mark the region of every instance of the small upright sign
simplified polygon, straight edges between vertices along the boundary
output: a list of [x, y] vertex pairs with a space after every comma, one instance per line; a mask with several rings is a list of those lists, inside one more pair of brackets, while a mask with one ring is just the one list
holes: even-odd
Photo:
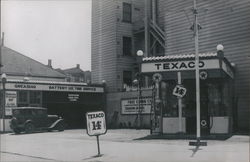
[[87, 127], [87, 132], [89, 136], [96, 136], [101, 135], [106, 133], [106, 129], [105, 114], [103, 111], [100, 111], [96, 112], [90, 112], [86, 113]]
[[97, 140], [98, 153], [97, 157], [99, 157], [101, 156], [100, 152], [99, 135], [101, 135], [105, 134], [107, 130], [106, 130], [105, 113], [103, 111], [100, 111], [96, 112], [90, 112], [86, 113], [87, 127], [87, 134], [90, 136], [96, 136]]

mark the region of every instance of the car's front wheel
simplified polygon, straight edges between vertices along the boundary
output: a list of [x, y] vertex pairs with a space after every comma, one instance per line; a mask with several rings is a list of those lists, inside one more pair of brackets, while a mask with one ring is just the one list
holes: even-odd
[[32, 133], [34, 130], [34, 125], [31, 123], [27, 123], [25, 126], [25, 133]]
[[56, 126], [56, 129], [59, 131], [64, 131], [65, 127], [64, 129], [64, 124], [62, 122], [60, 123]]

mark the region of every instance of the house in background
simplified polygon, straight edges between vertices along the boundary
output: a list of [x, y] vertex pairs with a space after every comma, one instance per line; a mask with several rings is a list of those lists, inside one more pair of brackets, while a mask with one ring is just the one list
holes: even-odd
[[1, 68], [1, 72], [6, 74], [8, 77], [8, 79], [23, 80], [25, 76], [27, 79], [32, 80], [52, 81], [63, 82], [66, 80], [66, 76], [64, 74], [57, 71], [52, 68], [51, 64], [51, 60], [50, 59], [47, 66], [33, 59], [13, 50], [7, 47], [3, 46], [1, 47], [2, 53], [1, 51], [1, 56], [3, 67]]
[[[77, 64], [76, 67], [71, 68], [63, 70], [61, 69], [54, 69], [57, 70], [59, 72], [64, 74], [65, 76], [66, 74], [67, 79], [65, 79], [69, 82], [78, 82], [91, 83], [91, 72], [89, 71], [84, 71], [80, 68], [80, 64]], [[50, 66], [50, 64], [47, 65]]]

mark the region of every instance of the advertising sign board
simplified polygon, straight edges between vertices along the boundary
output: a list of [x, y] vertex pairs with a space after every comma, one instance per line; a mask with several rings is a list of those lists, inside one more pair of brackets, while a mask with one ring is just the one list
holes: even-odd
[[17, 107], [17, 92], [15, 91], [6, 91], [5, 94], [5, 115], [12, 115], [12, 109], [13, 107]]
[[[122, 110], [121, 113], [124, 114], [138, 114], [139, 111], [138, 106], [138, 99], [134, 98], [130, 98], [132, 99], [122, 99], [121, 102], [121, 106]], [[141, 98], [140, 101], [140, 110], [141, 114], [150, 114], [151, 110], [151, 102], [152, 102], [151, 98]]]
[[17, 92], [15, 91], [6, 91], [5, 94], [5, 106], [8, 107], [16, 107], [17, 105]]
[[[142, 66], [142, 72], [154, 72], [179, 71], [191, 70], [195, 70], [195, 62], [194, 60], [191, 60], [187, 61], [171, 61], [152, 63], [143, 63]], [[220, 68], [219, 64], [219, 60], [217, 59], [211, 59], [207, 60], [200, 60], [199, 64], [199, 68], [202, 69], [216, 69]]]
[[[73, 85], [51, 84], [45, 84], [27, 83], [7, 83], [6, 85], [6, 89], [15, 90], [27, 90], [44, 91], [53, 91], [70, 92], [86, 92], [86, 93], [90, 92], [99, 93], [103, 93], [104, 91], [103, 87], [93, 87], [77, 85]], [[1, 89], [3, 88], [1, 87], [0, 87]]]
[[96, 112], [90, 112], [86, 113], [87, 127], [87, 134], [90, 136], [96, 136], [101, 135], [106, 133], [106, 129], [105, 114], [103, 111], [100, 111]]

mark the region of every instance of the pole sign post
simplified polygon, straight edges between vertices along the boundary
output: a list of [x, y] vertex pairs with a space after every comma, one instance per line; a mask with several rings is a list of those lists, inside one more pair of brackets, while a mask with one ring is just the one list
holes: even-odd
[[99, 139], [99, 135], [102, 135], [106, 133], [107, 129], [106, 130], [105, 113], [103, 111], [100, 111], [96, 112], [90, 112], [86, 113], [87, 127], [87, 134], [90, 136], [96, 136], [97, 140], [98, 154], [97, 156], [101, 156], [100, 152]]

